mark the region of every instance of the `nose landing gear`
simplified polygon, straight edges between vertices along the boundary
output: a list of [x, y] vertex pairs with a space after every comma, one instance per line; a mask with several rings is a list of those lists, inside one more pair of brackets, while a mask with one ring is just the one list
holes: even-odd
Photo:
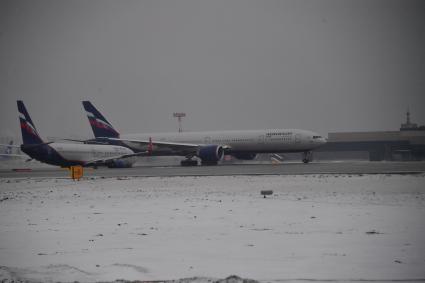
[[305, 151], [307, 152], [303, 152], [302, 158], [302, 162], [306, 164], [312, 161], [313, 159], [313, 155], [312, 151]]

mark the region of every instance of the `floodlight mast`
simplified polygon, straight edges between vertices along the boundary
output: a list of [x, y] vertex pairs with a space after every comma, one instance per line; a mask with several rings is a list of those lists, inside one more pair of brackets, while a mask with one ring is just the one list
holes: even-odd
[[180, 112], [177, 112], [173, 113], [173, 116], [177, 118], [178, 120], [179, 128], [178, 132], [179, 130], [179, 133], [183, 131], [182, 128], [182, 118], [185, 117], [186, 117], [186, 113]]

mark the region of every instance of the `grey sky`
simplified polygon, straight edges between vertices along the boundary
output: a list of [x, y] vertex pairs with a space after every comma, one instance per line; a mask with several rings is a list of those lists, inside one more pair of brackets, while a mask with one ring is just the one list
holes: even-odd
[[0, 5], [0, 134], [19, 135], [16, 100], [23, 99], [40, 133], [44, 136], [92, 136], [80, 100], [90, 99], [121, 133], [177, 131], [177, 123], [172, 116], [173, 112], [186, 112], [188, 116], [184, 120], [184, 130], [208, 130], [274, 128], [299, 128], [313, 130], [323, 134], [334, 131], [397, 130], [409, 105], [414, 122], [425, 124], [425, 1], [297, 0], [291, 1], [205, 0], [149, 1], [2, 1]]

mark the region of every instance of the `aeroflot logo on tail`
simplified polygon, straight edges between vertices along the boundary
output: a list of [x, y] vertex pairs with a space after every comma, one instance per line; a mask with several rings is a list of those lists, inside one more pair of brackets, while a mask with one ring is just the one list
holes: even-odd
[[94, 114], [90, 112], [87, 112], [87, 115], [89, 119], [90, 124], [95, 127], [97, 128], [109, 130], [114, 132], [115, 134], [116, 132], [111, 125], [104, 121], [96, 118]]
[[33, 125], [28, 122], [25, 118], [25, 117], [21, 112], [19, 116], [21, 120], [21, 128], [24, 129], [25, 129], [25, 131], [35, 136], [38, 136], [38, 134], [35, 129]]

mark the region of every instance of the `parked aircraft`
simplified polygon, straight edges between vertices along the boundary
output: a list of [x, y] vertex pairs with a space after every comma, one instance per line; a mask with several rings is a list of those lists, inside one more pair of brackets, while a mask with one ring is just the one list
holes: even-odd
[[251, 160], [255, 158], [258, 153], [274, 153], [297, 152], [303, 153], [302, 160], [305, 164], [312, 160], [312, 150], [326, 143], [326, 139], [318, 134], [311, 131], [296, 129], [277, 129], [255, 130], [221, 131], [199, 132], [161, 133], [131, 134], [121, 136], [101, 113], [88, 101], [82, 101], [83, 105], [97, 142], [125, 146], [136, 152], [150, 149], [151, 155], [171, 155], [186, 156], [185, 160], [181, 161], [181, 166], [192, 166], [197, 165], [197, 161], [194, 157], [201, 159], [202, 165], [216, 165], [222, 158], [224, 154], [228, 154], [242, 160]]
[[17, 101], [21, 131], [22, 133], [23, 144], [20, 146], [21, 150], [32, 158], [44, 163], [66, 167], [77, 165], [81, 165], [86, 167], [91, 166], [95, 167], [99, 166], [118, 167], [131, 167], [136, 161], [136, 156], [146, 154], [141, 151], [135, 153], [127, 147], [112, 145], [80, 144], [45, 142], [41, 139], [22, 101]]

